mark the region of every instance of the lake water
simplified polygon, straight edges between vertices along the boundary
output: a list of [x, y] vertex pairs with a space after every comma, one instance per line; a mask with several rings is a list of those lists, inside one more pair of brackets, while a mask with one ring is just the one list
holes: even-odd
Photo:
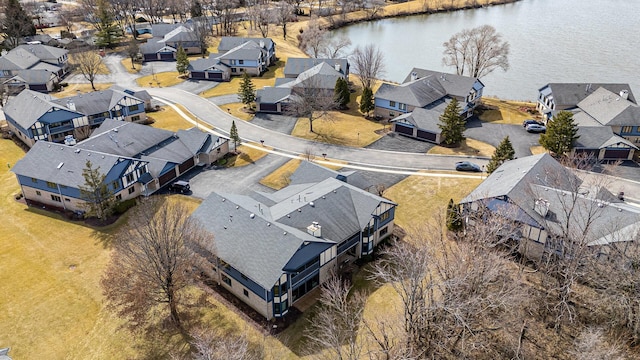
[[427, 15], [419, 15], [357, 24], [336, 30], [334, 34], [346, 34], [351, 40], [354, 46], [376, 43], [385, 55], [386, 73], [383, 78], [400, 83], [413, 67], [450, 72], [456, 71], [442, 64], [443, 44], [455, 33], [464, 29], [486, 24], [494, 26], [510, 44], [510, 69], [505, 73], [500, 68], [482, 79], [486, 86], [484, 94], [497, 96], [504, 99], [533, 100], [537, 99], [537, 89], [549, 82], [612, 82], [629, 83], [636, 96], [640, 94], [640, 0], [523, 0], [515, 3], [485, 8]]

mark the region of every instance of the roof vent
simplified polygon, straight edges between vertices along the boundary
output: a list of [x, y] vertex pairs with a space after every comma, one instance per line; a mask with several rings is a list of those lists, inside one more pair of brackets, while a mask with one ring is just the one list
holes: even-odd
[[80, 149], [75, 149], [74, 152], [76, 153], [80, 153]]
[[290, 218], [291, 217], [290, 214], [287, 214], [287, 218]]
[[253, 213], [252, 213], [248, 216], [252, 219], [254, 219], [255, 218], [255, 214]]
[[284, 233], [283, 231], [283, 235], [287, 235], [287, 234], [286, 230]]
[[618, 212], [622, 212], [623, 211], [622, 208], [618, 208]]
[[301, 212], [301, 209], [299, 208], [296, 210], [299, 212]]
[[312, 224], [307, 227], [307, 232], [311, 235], [317, 238], [320, 238], [321, 236], [321, 227], [318, 223], [318, 222], [313, 221]]
[[628, 99], [629, 91], [627, 90], [621, 90], [619, 94], [621, 98], [626, 100]]
[[224, 198], [222, 198], [222, 202], [225, 202], [227, 200]]
[[272, 225], [269, 223], [266, 224], [268, 228], [269, 227]]
[[544, 217], [546, 217], [548, 213], [550, 203], [546, 200], [541, 198], [537, 200], [536, 200], [534, 204], [534, 210], [540, 215]]
[[226, 231], [227, 227], [227, 226], [223, 226], [223, 227]]
[[600, 202], [597, 204], [598, 208], [603, 208], [605, 206], [604, 203]]
[[324, 195], [323, 194], [322, 199], [326, 199], [326, 196]]
[[240, 206], [236, 205], [236, 209], [239, 209], [239, 207]]
[[57, 167], [57, 169], [59, 169], [63, 167], [64, 163], [65, 162], [60, 162]]
[[315, 207], [315, 205], [313, 201], [312, 201], [310, 203], [309, 201], [309, 205], [312, 207]]
[[113, 131], [117, 133], [118, 132], [118, 128], [114, 128]]

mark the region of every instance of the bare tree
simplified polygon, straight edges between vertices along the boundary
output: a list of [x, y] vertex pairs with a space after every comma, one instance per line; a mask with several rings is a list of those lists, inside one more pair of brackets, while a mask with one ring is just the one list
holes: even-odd
[[287, 26], [289, 22], [295, 19], [295, 12], [296, 6], [288, 2], [280, 1], [276, 6], [274, 10], [274, 19], [277, 24], [282, 27], [284, 41], [287, 37]]
[[[321, 55], [327, 58], [331, 59], [335, 59], [340, 58], [344, 56], [344, 51], [352, 44], [349, 38], [343, 35], [341, 36], [335, 36], [329, 40], [325, 40], [324, 45], [321, 51]], [[324, 35], [328, 37], [328, 34]]]
[[351, 287], [335, 276], [323, 284], [320, 300], [321, 308], [309, 327], [306, 335], [314, 351], [321, 352], [321, 358], [326, 358], [326, 351], [331, 354], [330, 358], [341, 360], [356, 360], [360, 359], [364, 346], [363, 338], [357, 336], [366, 300], [366, 296], [358, 292], [350, 294]]
[[299, 43], [299, 47], [313, 58], [317, 58], [321, 56], [321, 52], [326, 42], [326, 30], [320, 27], [319, 20], [314, 16], [308, 23], [307, 27], [304, 30], [298, 37]]
[[216, 29], [219, 35], [226, 36], [233, 35], [236, 31], [235, 24], [235, 20], [236, 16], [235, 11], [240, 4], [239, 0], [218, 0], [213, 3], [212, 11], [216, 16], [218, 20], [216, 25]]
[[358, 74], [363, 87], [371, 89], [374, 85], [376, 80], [385, 74], [384, 55], [376, 45], [372, 44], [368, 44], [364, 48], [356, 47], [351, 58], [351, 62], [354, 68], [354, 72]]
[[386, 5], [384, 0], [369, 0], [368, 2], [368, 6], [363, 2], [364, 11], [365, 11], [367, 15], [367, 19], [373, 19], [383, 14], [385, 5]]
[[261, 33], [262, 37], [265, 38], [268, 36], [270, 27], [274, 20], [274, 14], [269, 5], [257, 5], [256, 20], [256, 24]]
[[87, 81], [89, 81], [93, 90], [96, 91], [94, 83], [96, 77], [104, 65], [101, 57], [94, 51], [89, 50], [87, 51], [81, 52], [74, 54], [72, 62], [77, 66], [77, 68]]
[[599, 329], [587, 328], [580, 333], [575, 342], [575, 349], [571, 350], [570, 353], [575, 360], [613, 360], [624, 359], [621, 352], [621, 347], [619, 343], [607, 341], [607, 340], [603, 331]]
[[333, 88], [329, 89], [322, 88], [318, 81], [311, 78], [305, 81], [299, 86], [294, 88], [290, 102], [286, 104], [286, 108], [285, 113], [290, 116], [301, 117], [308, 119], [311, 133], [313, 133], [313, 122], [318, 119], [327, 116], [331, 110], [336, 109], [339, 105], [335, 97]]
[[497, 33], [496, 29], [489, 25], [484, 25], [471, 29], [466, 29], [453, 35], [447, 42], [443, 43], [445, 49], [443, 53], [443, 64], [449, 66], [455, 67], [457, 74], [470, 76], [476, 78], [480, 78], [490, 73], [499, 67], [505, 71], [509, 68], [508, 56], [510, 48], [508, 42], [503, 40], [501, 34]]
[[213, 32], [213, 24], [205, 17], [202, 18], [194, 19], [192, 29], [198, 40], [200, 44], [200, 50], [202, 58], [205, 58], [208, 50], [209, 39]]
[[160, 304], [166, 304], [172, 322], [180, 331], [184, 331], [178, 309], [181, 300], [180, 291], [195, 279], [194, 270], [199, 266], [204, 266], [206, 251], [213, 252], [213, 237], [200, 226], [193, 218], [189, 217], [190, 212], [185, 206], [175, 201], [155, 199], [147, 199], [135, 209], [126, 228], [118, 234], [112, 259], [102, 280], [105, 295], [111, 307], [128, 320], [132, 328], [144, 328], [150, 318], [152, 311]]
[[195, 350], [191, 359], [196, 360], [250, 360], [262, 358], [259, 349], [252, 348], [245, 334], [238, 335], [234, 334], [224, 334], [218, 329], [200, 329], [191, 334], [191, 343]]

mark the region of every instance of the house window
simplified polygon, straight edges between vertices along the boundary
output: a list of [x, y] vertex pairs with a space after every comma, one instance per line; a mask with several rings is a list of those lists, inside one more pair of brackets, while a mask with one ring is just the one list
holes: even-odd
[[41, 196], [41, 192], [40, 191], [36, 191], [36, 195], [39, 196]]
[[67, 187], [67, 186], [60, 184], [62, 185], [59, 185], [61, 189], [66, 189]]
[[632, 132], [632, 128], [634, 127], [630, 126], [623, 126], [621, 132], [622, 133], [630, 133]]
[[129, 183], [134, 181], [134, 173], [130, 173], [126, 175], [126, 179]]
[[52, 182], [47, 182], [47, 187], [50, 188], [55, 189], [57, 188], [57, 184]]
[[51, 195], [51, 199], [54, 201], [58, 202], [62, 202], [61, 197], [56, 195]]
[[240, 60], [237, 62], [241, 65], [245, 64], [244, 63], [244, 60]]
[[388, 211], [380, 215], [379, 222], [382, 222], [386, 220], [390, 217], [390, 212]]
[[243, 292], [244, 296], [249, 297], [249, 292], [245, 289], [243, 289]]
[[35, 178], [31, 178], [31, 180], [33, 183], [37, 183], [39, 181]]
[[228, 277], [224, 275], [222, 275], [222, 281], [226, 284], [231, 287], [232, 285], [231, 279]]
[[118, 201], [121, 201], [122, 200], [122, 196], [123, 195], [120, 194], [116, 195], [115, 199]]
[[120, 108], [119, 110], [115, 110], [114, 113], [114, 117], [118, 117], [122, 116], [122, 111]]
[[132, 105], [128, 107], [129, 111], [135, 111], [139, 110], [139, 104], [134, 104], [136, 105]]
[[231, 68], [231, 72], [234, 73], [236, 73], [237, 69], [236, 71], [236, 68]]
[[389, 115], [391, 117], [395, 117], [395, 113], [394, 112], [390, 112]]
[[140, 116], [133, 116], [131, 119], [131, 121], [135, 122], [140, 120]]
[[382, 237], [385, 236], [388, 232], [388, 227], [384, 227], [384, 228], [380, 230], [380, 235], [378, 236]]
[[131, 194], [135, 192], [135, 187], [133, 186], [129, 188], [128, 193], [129, 194]]
[[396, 106], [396, 102], [394, 101], [389, 101], [389, 103], [390, 107], [394, 107]]
[[[230, 60], [230, 64], [233, 65], [237, 64], [236, 63], [236, 60]], [[236, 72], [233, 70], [232, 68], [232, 72]]]
[[67, 202], [68, 202], [72, 201], [68, 198], [65, 198], [66, 203]]
[[114, 181], [112, 184], [112, 186], [113, 190], [117, 190], [119, 185], [117, 181]]
[[243, 274], [241, 274], [242, 279], [246, 281], [250, 280], [247, 278], [249, 277], [247, 277]]
[[402, 103], [399, 104], [399, 109], [405, 111], [406, 111], [407, 107], [407, 105]]

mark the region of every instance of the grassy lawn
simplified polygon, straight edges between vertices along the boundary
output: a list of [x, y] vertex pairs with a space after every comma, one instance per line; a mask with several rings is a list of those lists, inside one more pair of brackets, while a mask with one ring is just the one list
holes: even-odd
[[360, 116], [356, 116], [346, 113], [336, 111], [332, 111], [328, 115], [313, 122], [314, 133], [309, 132], [309, 121], [305, 118], [300, 118], [297, 122], [291, 134], [297, 137], [333, 144], [357, 147], [363, 147], [376, 141], [382, 136], [375, 132], [383, 130], [383, 125], [377, 122], [368, 120]]
[[279, 190], [287, 186], [290, 182], [290, 177], [293, 172], [298, 168], [302, 161], [298, 159], [292, 159], [271, 173], [260, 180], [260, 183], [275, 190]]
[[479, 179], [451, 178], [416, 176], [410, 176], [386, 190], [384, 196], [399, 204], [395, 213], [395, 223], [404, 228], [410, 228], [411, 224], [426, 222], [433, 218], [438, 211], [444, 211], [449, 200], [459, 201], [476, 187], [482, 181]]
[[[222, 82], [213, 88], [201, 93], [201, 96], [208, 98], [209, 97], [234, 94], [238, 93], [242, 79], [242, 76], [233, 76], [229, 82]], [[276, 76], [282, 76], [282, 72], [285, 62], [280, 60], [274, 65], [268, 68], [270, 69], [261, 76], [251, 78], [253, 84], [257, 90], [261, 89], [266, 86], [274, 86]], [[278, 47], [278, 56], [280, 55]]]
[[247, 112], [243, 103], [237, 102], [239, 103], [230, 103], [219, 106], [224, 110], [226, 110], [235, 117], [245, 121], [251, 121], [255, 115], [254, 113]]
[[135, 69], [132, 68], [131, 58], [126, 58], [121, 61], [121, 64], [127, 71], [128, 72], [132, 74], [138, 74], [140, 70], [141, 70], [143, 65], [139, 63], [135, 64]]
[[163, 72], [138, 78], [136, 81], [139, 86], [144, 87], [170, 87], [178, 84], [184, 82], [187, 78], [180, 77], [177, 71], [170, 72]]
[[[94, 91], [89, 83], [72, 83], [65, 87], [63, 91], [50, 93], [52, 96], [60, 98], [68, 97], [73, 96], [80, 94], [92, 92]], [[114, 84], [108, 83], [95, 83], [94, 85], [97, 91], [105, 90], [111, 87]]]
[[[242, 145], [239, 145], [237, 149], [238, 154], [233, 156], [226, 159], [226, 163], [222, 165], [229, 167], [237, 167], [246, 166], [254, 163], [258, 160], [267, 155], [268, 153], [255, 148]], [[232, 145], [229, 147], [233, 147]]]
[[[155, 121], [150, 125], [154, 127], [172, 131], [176, 131], [182, 129], [187, 129], [193, 127], [193, 125], [187, 121], [175, 111], [172, 107], [168, 106], [161, 106], [160, 111], [148, 113], [148, 117], [153, 119]], [[186, 110], [182, 109], [184, 111]]]
[[504, 124], [516, 124], [521, 125], [524, 120], [539, 117], [539, 116], [523, 111], [526, 108], [531, 108], [535, 109], [535, 103], [513, 101], [501, 100], [500, 99], [483, 97], [482, 100], [483, 105], [489, 109], [483, 111], [479, 117], [481, 121]]
[[490, 157], [494, 154], [495, 148], [489, 144], [473, 139], [468, 138], [463, 141], [459, 147], [451, 148], [440, 146], [436, 146], [429, 150], [427, 154], [454, 155], [482, 156]]
[[537, 145], [539, 146], [534, 146], [530, 147], [530, 152], [531, 150], [532, 155], [536, 155], [541, 154], [547, 152], [544, 148], [544, 147]]

